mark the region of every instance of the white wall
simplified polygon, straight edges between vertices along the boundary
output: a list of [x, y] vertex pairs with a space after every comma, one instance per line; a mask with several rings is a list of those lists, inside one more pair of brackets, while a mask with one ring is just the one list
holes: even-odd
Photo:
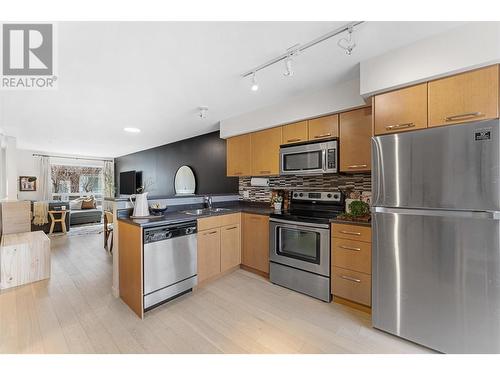
[[410, 84], [421, 82], [500, 62], [500, 22], [471, 22], [432, 37], [424, 39], [409, 45], [361, 62], [360, 67], [360, 94], [367, 97], [379, 92], [386, 91]]
[[17, 200], [18, 181], [17, 174], [17, 143], [16, 138], [12, 137], [7, 137], [5, 154], [6, 160], [6, 198], [9, 200]]
[[18, 149], [16, 153], [17, 155], [17, 172], [18, 176], [33, 176], [37, 177], [37, 192], [18, 192], [18, 200], [40, 200], [41, 198], [39, 191], [39, 173], [38, 158], [32, 156], [34, 152], [32, 150], [28, 150]]
[[286, 123], [294, 122], [313, 117], [359, 106], [367, 104], [359, 94], [359, 80], [354, 80], [311, 92], [301, 95], [289, 100], [261, 108], [257, 110], [234, 117], [220, 121], [220, 128], [221, 138], [226, 138], [237, 135], [275, 126]]

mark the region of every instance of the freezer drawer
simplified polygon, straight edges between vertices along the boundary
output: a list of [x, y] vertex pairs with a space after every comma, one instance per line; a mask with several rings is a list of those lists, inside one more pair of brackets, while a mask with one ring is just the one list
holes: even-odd
[[372, 273], [373, 278], [372, 305], [373, 323], [375, 327], [445, 353], [500, 353], [500, 222], [490, 213], [405, 210], [376, 208], [373, 214]]

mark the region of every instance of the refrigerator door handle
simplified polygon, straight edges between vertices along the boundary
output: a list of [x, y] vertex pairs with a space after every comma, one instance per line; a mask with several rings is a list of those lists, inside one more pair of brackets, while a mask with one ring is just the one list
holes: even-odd
[[471, 211], [449, 210], [436, 209], [432, 210], [428, 209], [413, 209], [401, 208], [379, 207], [375, 207], [371, 210], [378, 213], [383, 213], [407, 215], [424, 216], [432, 216], [447, 217], [479, 219], [487, 219], [500, 220], [500, 211]]

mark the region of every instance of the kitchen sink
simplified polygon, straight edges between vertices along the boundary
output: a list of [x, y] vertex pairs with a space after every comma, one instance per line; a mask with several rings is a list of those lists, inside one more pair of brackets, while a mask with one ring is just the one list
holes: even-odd
[[231, 211], [231, 209], [227, 208], [215, 208], [211, 209], [206, 208], [202, 209], [198, 209], [182, 211], [184, 213], [190, 215], [198, 216], [202, 215], [206, 215], [212, 213], [217, 213], [227, 211]]
[[227, 208], [214, 208], [208, 211], [213, 212], [218, 212], [231, 211], [231, 209]]

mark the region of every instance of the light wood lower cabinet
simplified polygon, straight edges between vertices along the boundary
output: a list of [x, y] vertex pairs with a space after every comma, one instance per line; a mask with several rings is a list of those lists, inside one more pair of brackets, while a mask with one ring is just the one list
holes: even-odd
[[221, 241], [221, 247], [220, 264], [221, 272], [224, 272], [241, 264], [241, 233], [239, 224], [234, 224], [221, 227], [220, 231]]
[[334, 296], [334, 300], [341, 301], [338, 299], [354, 302], [354, 308], [357, 304], [369, 307], [371, 304], [371, 228], [367, 226], [344, 224], [332, 224], [331, 253], [332, 257], [331, 280], [331, 288]]
[[267, 275], [269, 274], [269, 218], [268, 216], [245, 213], [242, 216], [243, 235], [242, 264], [253, 269], [261, 272]]
[[202, 282], [215, 276], [221, 272], [221, 243], [220, 228], [215, 228], [198, 232], [198, 246], [197, 244], [198, 252], [197, 258], [198, 262], [197, 271], [198, 269], [198, 282]]
[[346, 269], [336, 267], [332, 267], [332, 288], [334, 296], [336, 296], [367, 306], [371, 306], [371, 275], [366, 274]]
[[499, 65], [494, 65], [488, 67], [429, 82], [428, 86], [429, 118], [429, 127], [454, 124], [471, 121], [497, 118], [499, 114]]
[[241, 218], [241, 213], [233, 213], [235, 214], [222, 215], [198, 219], [198, 233], [197, 237], [198, 243], [198, 282], [202, 283], [238, 266], [241, 262], [241, 232], [240, 228]]

